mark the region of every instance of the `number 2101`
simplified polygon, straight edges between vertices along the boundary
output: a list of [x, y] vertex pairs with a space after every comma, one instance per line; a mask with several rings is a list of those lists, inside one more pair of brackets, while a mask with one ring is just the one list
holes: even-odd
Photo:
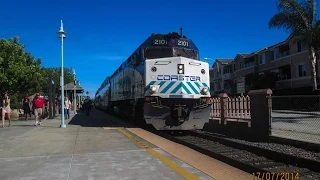
[[159, 40], [161, 39], [155, 39], [154, 42], [155, 45], [167, 45], [167, 41], [163, 39]]
[[184, 46], [188, 47], [189, 46], [189, 42], [188, 41], [184, 41], [178, 40], [178, 46]]

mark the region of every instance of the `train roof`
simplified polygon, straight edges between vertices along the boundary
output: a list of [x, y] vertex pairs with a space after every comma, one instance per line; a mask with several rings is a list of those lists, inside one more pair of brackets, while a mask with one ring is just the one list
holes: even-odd
[[[151, 44], [150, 42], [153, 38], [158, 37], [174, 38], [178, 38], [182, 39], [187, 40], [191, 43], [192, 43], [193, 47], [192, 49], [194, 49], [198, 51], [198, 49], [197, 47], [192, 40], [192, 39], [187, 38], [187, 36], [182, 35], [182, 32], [180, 32], [180, 34], [176, 32], [170, 32], [165, 34], [163, 33], [153, 33], [149, 36], [133, 51], [124, 62], [120, 64], [120, 65], [112, 74], [112, 75], [108, 77], [110, 78], [116, 75], [118, 72], [120, 70], [126, 66], [130, 57], [138, 50], [142, 47], [144, 47]], [[182, 31], [182, 27], [180, 30]]]
[[103, 82], [101, 84], [96, 93], [96, 94], [100, 93], [98, 92], [102, 90], [101, 89], [107, 84], [107, 82], [110, 78], [110, 76], [107, 76]]

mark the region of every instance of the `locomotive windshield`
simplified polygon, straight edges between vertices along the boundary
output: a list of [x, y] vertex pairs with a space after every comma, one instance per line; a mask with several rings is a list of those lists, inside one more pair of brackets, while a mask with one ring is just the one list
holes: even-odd
[[144, 58], [146, 59], [163, 58], [168, 57], [172, 57], [173, 53], [173, 52], [172, 48], [162, 47], [158, 47], [160, 48], [146, 48], [144, 52]]
[[151, 48], [146, 48], [144, 52], [144, 58], [147, 59], [161, 58], [170, 57], [177, 57], [179, 56], [194, 59], [198, 60], [198, 53], [197, 51], [183, 48], [162, 47], [153, 47]]

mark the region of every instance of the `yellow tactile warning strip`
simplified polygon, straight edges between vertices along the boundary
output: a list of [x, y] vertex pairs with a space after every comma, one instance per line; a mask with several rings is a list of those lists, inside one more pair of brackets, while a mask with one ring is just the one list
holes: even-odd
[[222, 162], [200, 153], [192, 149], [161, 137], [139, 128], [127, 128], [127, 130], [156, 146], [162, 149], [177, 158], [192, 166], [206, 174], [211, 177], [218, 180], [246, 180], [254, 178], [252, 175]]
[[103, 127], [103, 129], [108, 130], [116, 130], [120, 128], [118, 127]]
[[146, 145], [127, 132], [122, 128], [118, 128], [119, 131], [137, 144], [144, 148], [146, 150], [152, 155], [158, 159], [171, 168], [179, 174], [189, 180], [199, 180], [199, 178], [193, 174], [192, 174], [169, 159], [163, 155], [158, 152], [154, 150], [150, 147]]

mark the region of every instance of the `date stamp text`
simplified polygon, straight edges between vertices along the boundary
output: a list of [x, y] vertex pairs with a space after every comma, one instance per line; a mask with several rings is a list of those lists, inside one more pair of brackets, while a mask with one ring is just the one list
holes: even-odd
[[254, 172], [256, 173], [252, 173], [253, 176], [253, 180], [300, 180], [299, 172]]

